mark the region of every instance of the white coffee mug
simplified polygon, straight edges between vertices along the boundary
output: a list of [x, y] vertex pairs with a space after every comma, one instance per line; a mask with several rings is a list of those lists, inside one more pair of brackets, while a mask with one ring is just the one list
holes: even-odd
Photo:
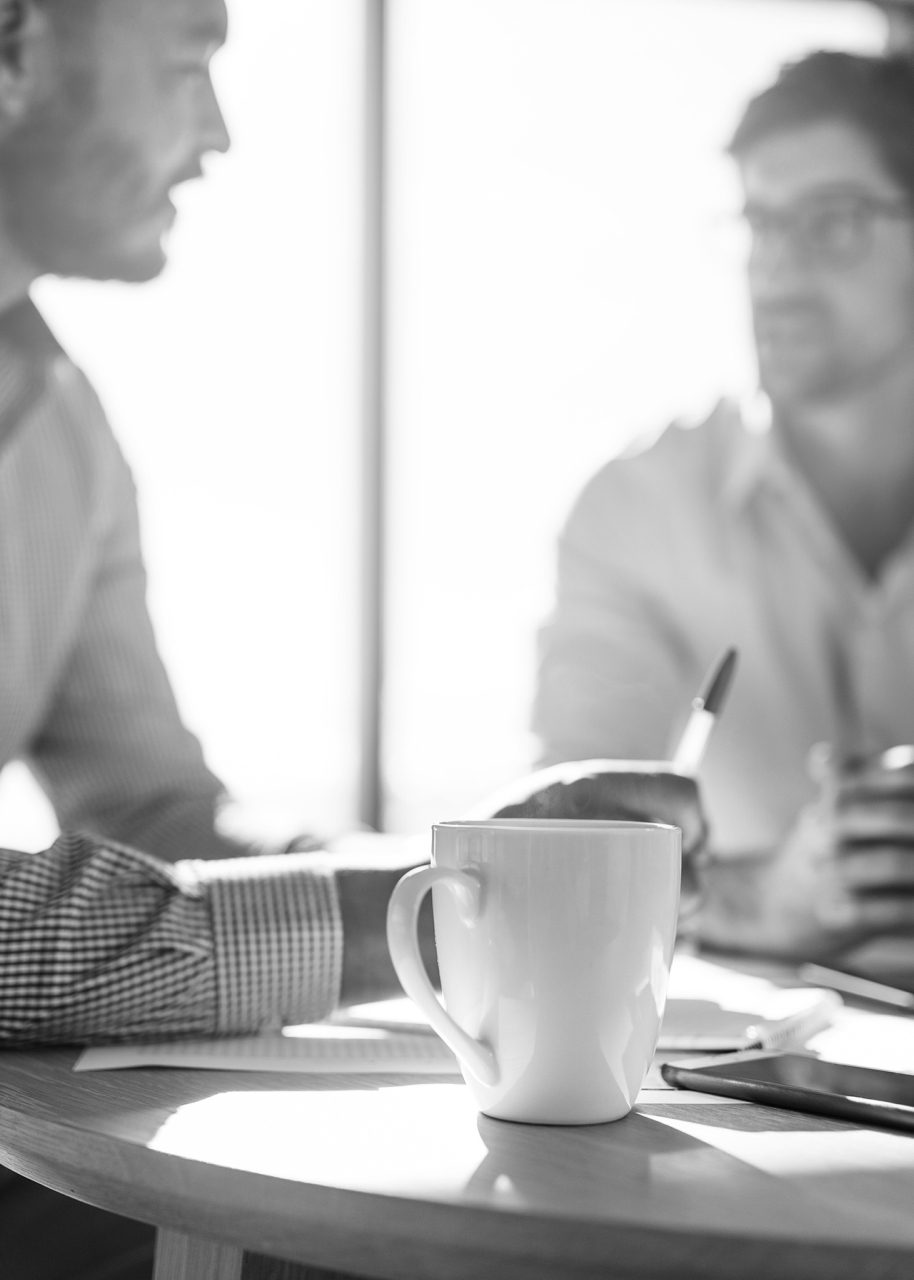
[[[397, 884], [389, 903], [387, 931], [391, 956], [402, 985], [455, 1054], [481, 1112], [496, 1118], [546, 1124], [583, 1124], [616, 1120], [630, 1112], [654, 1052], [664, 1008], [677, 919], [681, 855], [679, 828], [640, 822], [491, 819], [437, 824], [433, 829], [432, 866], [411, 871]], [[416, 931], [421, 900], [432, 887], [436, 944], [445, 1009], [435, 994], [420, 957]]]

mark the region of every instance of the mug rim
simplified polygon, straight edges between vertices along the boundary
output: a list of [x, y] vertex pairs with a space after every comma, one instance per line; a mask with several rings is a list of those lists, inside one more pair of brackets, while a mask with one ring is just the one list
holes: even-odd
[[463, 831], [474, 830], [508, 830], [529, 831], [533, 830], [568, 831], [630, 830], [635, 831], [669, 831], [681, 833], [681, 828], [675, 824], [633, 819], [602, 819], [493, 818], [489, 819], [462, 819], [446, 820], [432, 824], [432, 831], [443, 830]]

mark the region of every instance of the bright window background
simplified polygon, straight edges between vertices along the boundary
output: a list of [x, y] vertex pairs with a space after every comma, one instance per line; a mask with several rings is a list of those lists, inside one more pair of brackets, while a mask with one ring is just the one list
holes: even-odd
[[[581, 482], [630, 438], [751, 379], [744, 301], [732, 268], [712, 252], [711, 222], [732, 196], [719, 148], [748, 94], [768, 81], [781, 61], [823, 44], [878, 49], [885, 23], [869, 5], [820, 0], [388, 0], [388, 421], [391, 438], [385, 763], [388, 827], [408, 830], [453, 813], [533, 760], [527, 725], [533, 678], [533, 632], [549, 602], [555, 532]], [[47, 282], [38, 297], [51, 322], [97, 385], [140, 484], [153, 617], [187, 722], [201, 735], [211, 764], [262, 820], [329, 831], [356, 821], [358, 753], [357, 553], [362, 297], [362, 125], [366, 0], [229, 0], [232, 32], [215, 72], [235, 146], [202, 183], [186, 189], [166, 275], [142, 289]], [[0, 842], [38, 848], [55, 826], [19, 768], [0, 781]]]
[[[139, 483], [153, 617], [185, 718], [203, 740], [210, 764], [248, 805], [264, 829], [290, 822], [304, 829], [328, 830], [351, 823], [355, 809], [358, 718], [356, 624], [360, 313], [361, 124], [364, 54], [364, 2], [356, 0], [230, 0], [230, 37], [213, 70], [233, 139], [231, 154], [211, 160], [207, 180], [179, 190], [180, 216], [163, 278], [141, 288], [48, 282], [38, 297], [53, 327], [96, 384]], [[0, 795], [0, 841], [36, 848], [55, 830], [48, 807], [36, 804], [20, 769], [12, 769]]]
[[531, 764], [535, 746], [525, 733], [534, 675], [533, 633], [549, 603], [555, 533], [582, 481], [640, 431], [656, 429], [677, 414], [699, 412], [724, 390], [752, 385], [747, 313], [735, 265], [717, 253], [712, 224], [734, 197], [721, 149], [748, 96], [771, 80], [781, 62], [823, 45], [878, 50], [885, 40], [885, 20], [870, 5], [778, 0], [398, 0], [391, 6], [390, 95], [389, 415], [392, 461], [389, 675], [386, 688], [388, 824], [405, 829], [458, 814], [462, 806]]

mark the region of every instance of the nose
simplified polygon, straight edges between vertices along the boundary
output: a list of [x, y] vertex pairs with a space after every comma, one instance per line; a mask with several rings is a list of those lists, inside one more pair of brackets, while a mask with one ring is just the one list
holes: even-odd
[[805, 283], [810, 273], [809, 256], [793, 234], [782, 228], [779, 233], [763, 243], [756, 245], [750, 255], [748, 265], [748, 277], [751, 290], [755, 295], [776, 294], [785, 291], [789, 291], [801, 281]]
[[200, 149], [201, 155], [211, 153], [225, 154], [230, 149], [231, 139], [225, 119], [212, 81], [207, 77], [203, 100], [200, 105], [199, 126]]

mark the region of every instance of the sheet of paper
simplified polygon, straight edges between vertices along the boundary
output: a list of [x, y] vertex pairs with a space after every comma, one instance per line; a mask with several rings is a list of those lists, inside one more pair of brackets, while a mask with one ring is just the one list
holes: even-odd
[[745, 974], [690, 954], [677, 954], [672, 967], [667, 1001], [658, 1048], [664, 1050], [735, 1050], [758, 1038], [775, 1046], [802, 1044], [811, 1035], [828, 1025], [841, 1003], [832, 992], [810, 987], [782, 988], [770, 980]]
[[[405, 997], [341, 1010], [328, 1021], [254, 1036], [170, 1040], [99, 1047], [84, 1051], [73, 1068], [79, 1071], [151, 1066], [320, 1073], [361, 1073], [459, 1074], [454, 1055], [430, 1029], [416, 1006]], [[748, 1027], [802, 1011], [818, 994], [810, 989], [781, 990], [768, 980], [745, 975], [695, 957], [681, 954], [674, 963], [658, 1053], [726, 1050], [744, 1047]], [[655, 1072], [646, 1083], [645, 1088], [667, 1088]]]
[[[796, 1034], [789, 1039], [792, 1044], [802, 1043], [806, 1033], [828, 1024], [830, 1011], [841, 1004], [829, 993], [809, 987], [783, 989], [767, 979], [742, 974], [705, 959], [686, 954], [677, 954], [672, 967], [668, 997], [658, 1046], [658, 1050], [706, 1052], [744, 1049], [751, 1029], [771, 1027], [785, 1019], [797, 1020]], [[428, 1024], [415, 1004], [405, 997], [349, 1008], [335, 1013], [330, 1021], [341, 1026], [374, 1026], [401, 1029], [428, 1029]], [[802, 1017], [808, 1010], [812, 1016], [807, 1024]]]
[[347, 1029], [320, 1023], [252, 1036], [169, 1040], [95, 1047], [83, 1051], [73, 1069], [84, 1071], [150, 1066], [324, 1074], [351, 1073], [459, 1074], [456, 1059], [439, 1038], [427, 1032], [413, 1034], [366, 1028]]

